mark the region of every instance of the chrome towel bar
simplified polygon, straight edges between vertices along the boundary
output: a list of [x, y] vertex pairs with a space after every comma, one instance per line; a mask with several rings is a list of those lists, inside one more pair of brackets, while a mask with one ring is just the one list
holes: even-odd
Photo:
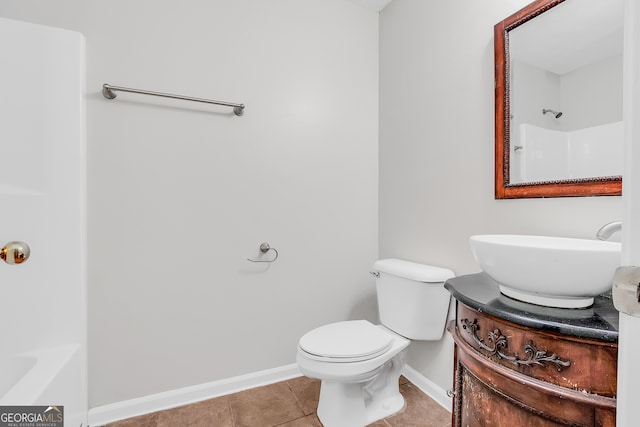
[[110, 99], [114, 99], [117, 95], [115, 92], [119, 91], [147, 95], [183, 100], [197, 102], [233, 107], [233, 111], [236, 116], [243, 116], [245, 105], [241, 104], [219, 101], [212, 100], [165, 93], [164, 93], [116, 86], [104, 83], [103, 86], [102, 93], [105, 98]]

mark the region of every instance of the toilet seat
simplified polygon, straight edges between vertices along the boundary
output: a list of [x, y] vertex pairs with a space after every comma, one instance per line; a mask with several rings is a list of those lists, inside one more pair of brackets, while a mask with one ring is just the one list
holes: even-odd
[[321, 326], [305, 334], [299, 341], [299, 348], [306, 353], [309, 358], [329, 362], [343, 363], [365, 361], [379, 356], [389, 350], [393, 343], [394, 334], [365, 320], [339, 322]]

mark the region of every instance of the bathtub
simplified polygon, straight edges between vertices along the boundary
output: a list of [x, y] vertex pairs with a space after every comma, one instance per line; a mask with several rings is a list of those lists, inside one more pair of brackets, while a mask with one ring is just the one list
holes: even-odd
[[82, 368], [84, 355], [79, 344], [73, 344], [23, 353], [18, 355], [0, 355], [0, 405], [18, 405], [22, 406], [35, 405], [51, 405], [64, 406], [65, 425], [74, 426], [87, 425], [87, 403], [83, 396], [86, 396], [86, 377]]

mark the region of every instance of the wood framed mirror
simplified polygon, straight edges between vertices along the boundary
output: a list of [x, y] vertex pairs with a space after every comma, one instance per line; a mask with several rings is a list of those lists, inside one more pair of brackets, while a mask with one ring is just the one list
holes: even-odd
[[494, 26], [495, 92], [495, 199], [613, 195], [621, 195], [622, 185], [623, 126], [622, 119], [622, 45], [623, 29], [622, 0], [537, 0]]

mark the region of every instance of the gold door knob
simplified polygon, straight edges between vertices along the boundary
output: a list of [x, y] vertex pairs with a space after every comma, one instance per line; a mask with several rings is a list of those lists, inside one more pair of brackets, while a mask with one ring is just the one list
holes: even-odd
[[18, 241], [13, 241], [6, 244], [0, 251], [0, 258], [9, 264], [20, 264], [24, 262], [29, 258], [30, 254], [30, 248], [26, 243]]

